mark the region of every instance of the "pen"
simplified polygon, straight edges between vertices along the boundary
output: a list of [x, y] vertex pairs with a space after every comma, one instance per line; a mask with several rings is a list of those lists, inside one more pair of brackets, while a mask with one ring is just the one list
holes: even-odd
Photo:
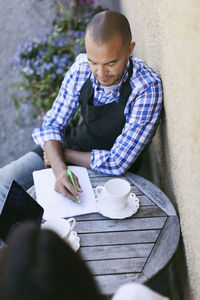
[[[77, 186], [76, 185], [73, 177], [72, 174], [71, 170], [68, 168], [67, 173], [67, 175], [70, 181], [76, 190], [77, 190]], [[80, 203], [80, 198], [77, 198], [77, 202]]]

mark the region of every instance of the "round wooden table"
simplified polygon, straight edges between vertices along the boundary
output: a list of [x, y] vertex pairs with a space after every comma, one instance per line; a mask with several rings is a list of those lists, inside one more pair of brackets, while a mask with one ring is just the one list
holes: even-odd
[[[98, 213], [94, 213], [75, 217], [77, 222], [75, 228], [81, 240], [81, 245], [79, 252], [91, 271], [97, 282], [102, 293], [106, 295], [112, 295], [122, 284], [134, 281], [144, 283], [150, 280], [168, 264], [172, 258], [178, 246], [180, 235], [180, 229], [179, 220], [175, 208], [167, 196], [157, 187], [146, 179], [132, 173], [127, 173], [123, 176], [119, 177], [127, 180], [131, 185], [131, 192], [136, 194], [140, 202], [140, 206], [137, 212], [129, 218], [121, 219], [110, 219], [105, 217]], [[88, 171], [91, 182], [93, 188], [103, 184], [108, 180], [115, 177], [95, 173], [89, 170]], [[28, 192], [35, 198], [34, 186]]]

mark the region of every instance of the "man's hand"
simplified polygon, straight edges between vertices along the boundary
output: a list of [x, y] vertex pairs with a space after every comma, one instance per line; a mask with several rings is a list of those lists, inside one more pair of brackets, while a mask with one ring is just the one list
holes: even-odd
[[45, 168], [49, 168], [50, 167], [50, 163], [47, 156], [46, 152], [44, 150], [43, 154], [44, 164]]
[[59, 173], [56, 177], [55, 190], [56, 191], [60, 193], [64, 196], [72, 200], [73, 201], [77, 201], [77, 198], [80, 198], [80, 196], [79, 192], [82, 192], [82, 190], [78, 181], [78, 179], [76, 175], [72, 173], [75, 183], [77, 187], [77, 190], [74, 188], [69, 179], [67, 175], [67, 168], [66, 170], [64, 169], [63, 171]]
[[44, 143], [44, 157], [45, 167], [50, 165], [52, 167], [55, 177], [56, 177], [55, 190], [60, 193], [64, 196], [72, 200], [72, 201], [76, 201], [76, 199], [80, 197], [79, 191], [80, 193], [82, 190], [78, 181], [78, 178], [72, 173], [75, 182], [78, 190], [75, 189], [67, 176], [67, 166], [66, 166], [64, 161], [62, 144], [58, 141], [51, 140]]

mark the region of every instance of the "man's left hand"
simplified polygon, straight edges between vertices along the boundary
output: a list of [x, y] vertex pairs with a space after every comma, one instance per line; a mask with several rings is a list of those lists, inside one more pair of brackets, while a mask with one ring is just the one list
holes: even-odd
[[45, 168], [49, 168], [50, 167], [50, 163], [47, 156], [46, 152], [44, 150], [43, 154], [44, 164]]

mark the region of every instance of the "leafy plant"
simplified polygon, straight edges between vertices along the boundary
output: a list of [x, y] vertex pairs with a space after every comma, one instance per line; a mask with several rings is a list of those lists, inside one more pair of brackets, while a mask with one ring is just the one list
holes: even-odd
[[[84, 31], [87, 23], [92, 15], [101, 10], [100, 8], [93, 8], [94, 1], [90, 0], [75, 0], [77, 1], [72, 1], [67, 9], [65, 8], [58, 2], [59, 11], [52, 31], [44, 36], [39, 36], [35, 38], [29, 38], [27, 42], [19, 47], [14, 60], [14, 64], [20, 74], [20, 81], [13, 88], [23, 91], [26, 91], [25, 95], [15, 96], [12, 97], [15, 103], [16, 108], [19, 109], [21, 102], [28, 101], [34, 108], [37, 116], [43, 117], [46, 111], [50, 109], [58, 93], [60, 86], [65, 74], [73, 63], [77, 55], [82, 52], [85, 52], [84, 41]], [[79, 113], [74, 116], [73, 125], [79, 118]]]

